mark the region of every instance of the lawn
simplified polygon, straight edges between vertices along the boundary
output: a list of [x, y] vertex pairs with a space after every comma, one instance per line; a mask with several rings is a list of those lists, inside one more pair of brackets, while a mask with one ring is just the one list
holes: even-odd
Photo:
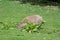
[[[47, 6], [36, 5], [32, 5], [28, 3], [24, 4], [20, 4], [20, 2], [18, 1], [11, 1], [1, 0], [0, 3], [0, 40], [60, 40], [60, 7], [58, 6], [53, 6], [45, 5]], [[46, 22], [44, 22], [46, 23], [41, 26], [43, 29], [39, 30], [40, 32], [39, 33], [35, 33], [21, 32], [17, 27], [18, 23], [20, 23], [23, 18], [30, 15], [34, 15], [35, 14], [41, 15]], [[2, 31], [1, 27], [3, 26], [7, 26], [11, 29], [5, 30], [7, 29], [4, 29]], [[2, 25], [1, 22], [5, 24], [6, 25]]]

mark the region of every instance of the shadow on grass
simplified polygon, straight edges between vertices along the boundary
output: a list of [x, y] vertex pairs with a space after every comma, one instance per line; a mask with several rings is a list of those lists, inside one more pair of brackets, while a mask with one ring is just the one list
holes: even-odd
[[58, 6], [60, 9], [60, 1], [58, 0], [57, 0], [53, 1], [55, 0], [51, 1], [50, 0], [48, 1], [49, 0], [42, 2], [40, 1], [42, 0], [8, 0], [11, 1], [18, 1], [22, 4], [24, 4], [28, 3], [32, 5], [36, 5], [45, 6]]

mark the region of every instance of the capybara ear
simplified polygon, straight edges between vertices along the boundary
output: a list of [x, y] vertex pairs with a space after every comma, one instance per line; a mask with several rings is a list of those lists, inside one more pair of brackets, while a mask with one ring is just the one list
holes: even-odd
[[43, 21], [42, 17], [38, 15], [31, 15], [33, 16], [28, 16], [24, 18], [21, 22], [20, 24], [19, 22], [18, 28], [19, 28], [23, 27], [26, 22], [32, 23], [41, 24]]

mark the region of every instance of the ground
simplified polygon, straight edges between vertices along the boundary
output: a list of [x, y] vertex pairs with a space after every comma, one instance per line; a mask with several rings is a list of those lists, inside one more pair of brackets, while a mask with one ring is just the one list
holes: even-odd
[[[2, 0], [0, 1], [0, 22], [2, 22], [10, 27], [11, 27], [11, 29], [8, 29], [8, 30], [4, 29], [2, 30], [0, 29], [0, 40], [60, 40], [60, 33], [57, 33], [60, 32], [60, 8], [59, 5], [58, 6], [49, 6], [49, 5], [42, 6], [42, 5], [31, 5], [31, 4], [27, 3], [26, 4], [20, 4], [20, 2], [19, 1], [5, 1], [5, 0], [2, 1]], [[22, 32], [17, 28], [17, 24], [22, 21], [21, 21], [25, 17], [30, 15], [34, 15], [35, 14], [41, 15], [43, 18], [46, 21], [45, 24], [43, 24], [41, 27], [44, 29], [39, 30], [40, 32], [39, 33], [28, 33], [28, 32]], [[1, 25], [1, 23], [0, 24]], [[12, 28], [12, 27], [14, 27]], [[1, 26], [0, 26], [1, 27]]]

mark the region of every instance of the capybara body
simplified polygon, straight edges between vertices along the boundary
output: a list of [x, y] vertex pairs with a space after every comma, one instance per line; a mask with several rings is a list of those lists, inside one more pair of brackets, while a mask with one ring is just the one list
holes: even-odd
[[33, 16], [28, 16], [24, 18], [21, 22], [21, 23], [18, 24], [18, 28], [19, 28], [23, 27], [26, 22], [32, 23], [41, 24], [43, 21], [42, 17], [38, 15], [31, 15]]

